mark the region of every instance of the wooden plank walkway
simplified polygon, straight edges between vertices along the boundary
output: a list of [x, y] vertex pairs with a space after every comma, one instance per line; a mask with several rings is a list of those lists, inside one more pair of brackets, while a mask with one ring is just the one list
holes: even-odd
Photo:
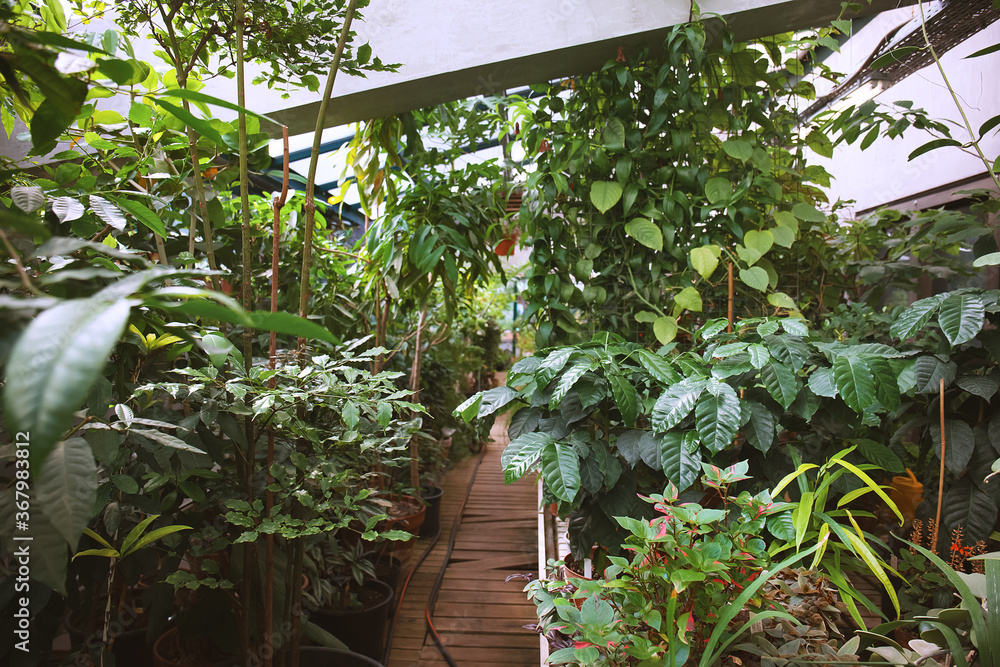
[[[505, 421], [496, 425], [460, 523], [454, 547], [439, 594], [434, 617], [434, 626], [456, 664], [480, 667], [526, 667], [540, 665], [539, 636], [521, 627], [535, 621], [534, 605], [525, 597], [523, 580], [504, 582], [509, 573], [537, 573], [537, 491], [533, 476], [506, 487], [499, 457], [507, 443]], [[478, 456], [460, 463], [446, 477], [441, 516], [442, 526], [440, 540], [411, 579], [398, 614], [387, 665], [391, 667], [443, 667], [447, 665], [426, 629], [425, 607], [445, 557], [455, 515], [464, 499]], [[423, 538], [415, 545], [413, 561], [429, 546], [432, 538]]]

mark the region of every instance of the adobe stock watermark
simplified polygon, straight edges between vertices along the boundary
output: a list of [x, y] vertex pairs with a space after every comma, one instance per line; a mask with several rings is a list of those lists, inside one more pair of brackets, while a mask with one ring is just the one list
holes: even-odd
[[17, 432], [15, 439], [15, 519], [13, 539], [15, 543], [12, 565], [15, 569], [15, 637], [14, 648], [19, 651], [29, 652], [31, 634], [30, 593], [31, 556], [30, 509], [31, 505], [29, 456], [30, 450], [30, 435], [26, 432]]

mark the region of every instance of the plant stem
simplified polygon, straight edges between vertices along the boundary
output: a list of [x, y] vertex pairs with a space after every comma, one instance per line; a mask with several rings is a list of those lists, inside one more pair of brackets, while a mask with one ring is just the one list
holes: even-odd
[[929, 38], [926, 27], [926, 19], [922, 0], [917, 0], [920, 13], [922, 34], [926, 46], [930, 52], [933, 59], [952, 98], [962, 117], [966, 129], [977, 154], [984, 164], [987, 172], [993, 181], [998, 191], [1000, 191], [1000, 176], [994, 173], [992, 165], [986, 157], [982, 150], [974, 130], [955, 90], [950, 82], [939, 58]]
[[4, 230], [0, 228], [0, 237], [7, 250], [9, 255], [14, 262], [22, 282], [27, 290], [36, 296], [44, 296], [43, 292], [33, 285], [22, 262], [19, 254], [9, 240]]
[[[303, 244], [303, 256], [300, 280], [300, 293], [299, 316], [306, 317], [309, 308], [311, 260], [315, 219], [315, 203], [314, 198], [315, 180], [327, 111], [344, 49], [350, 32], [350, 27], [356, 10], [357, 0], [349, 0], [341, 32], [325, 88], [318, 115], [306, 185], [304, 209], [305, 215], [305, 224]], [[303, 347], [304, 341], [300, 338], [298, 346]]]

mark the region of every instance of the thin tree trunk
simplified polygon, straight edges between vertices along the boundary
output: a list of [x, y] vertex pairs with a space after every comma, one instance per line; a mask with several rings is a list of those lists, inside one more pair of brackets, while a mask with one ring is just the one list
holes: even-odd
[[[303, 257], [300, 281], [300, 294], [299, 315], [303, 317], [308, 316], [310, 291], [310, 276], [315, 218], [315, 203], [314, 199], [315, 179], [322, 141], [322, 134], [325, 124], [326, 116], [336, 77], [356, 9], [357, 0], [349, 0], [341, 32], [327, 81], [318, 115], [310, 163], [306, 183], [304, 208], [305, 214], [305, 225], [303, 245]], [[304, 341], [300, 338], [299, 343], [301, 349], [304, 345]]]
[[[414, 360], [411, 369], [410, 381], [411, 395], [411, 402], [419, 403], [420, 375], [422, 359], [423, 333], [426, 324], [427, 310], [425, 305], [420, 314], [415, 340]], [[416, 494], [420, 496], [419, 463], [419, 452], [418, 439], [415, 435], [410, 441], [410, 478], [411, 486]]]

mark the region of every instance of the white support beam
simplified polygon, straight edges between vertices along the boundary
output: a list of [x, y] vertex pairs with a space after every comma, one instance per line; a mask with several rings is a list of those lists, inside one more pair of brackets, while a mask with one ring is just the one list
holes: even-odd
[[[368, 40], [382, 61], [404, 63], [396, 73], [374, 73], [365, 78], [341, 76], [338, 80], [326, 122], [327, 127], [392, 114], [476, 95], [485, 95], [595, 70], [617, 55], [619, 46], [627, 51], [643, 45], [657, 46], [672, 26], [690, 20], [690, 0], [416, 0], [380, 0], [365, 9], [365, 22], [358, 27], [360, 40]], [[722, 15], [741, 40], [826, 24], [841, 13], [841, 0], [701, 0], [702, 15]], [[314, 131], [319, 104], [315, 93], [294, 93], [280, 110], [264, 110], [279, 123], [288, 124], [291, 135]], [[867, 15], [900, 5], [899, 0], [871, 0], [858, 15]]]

